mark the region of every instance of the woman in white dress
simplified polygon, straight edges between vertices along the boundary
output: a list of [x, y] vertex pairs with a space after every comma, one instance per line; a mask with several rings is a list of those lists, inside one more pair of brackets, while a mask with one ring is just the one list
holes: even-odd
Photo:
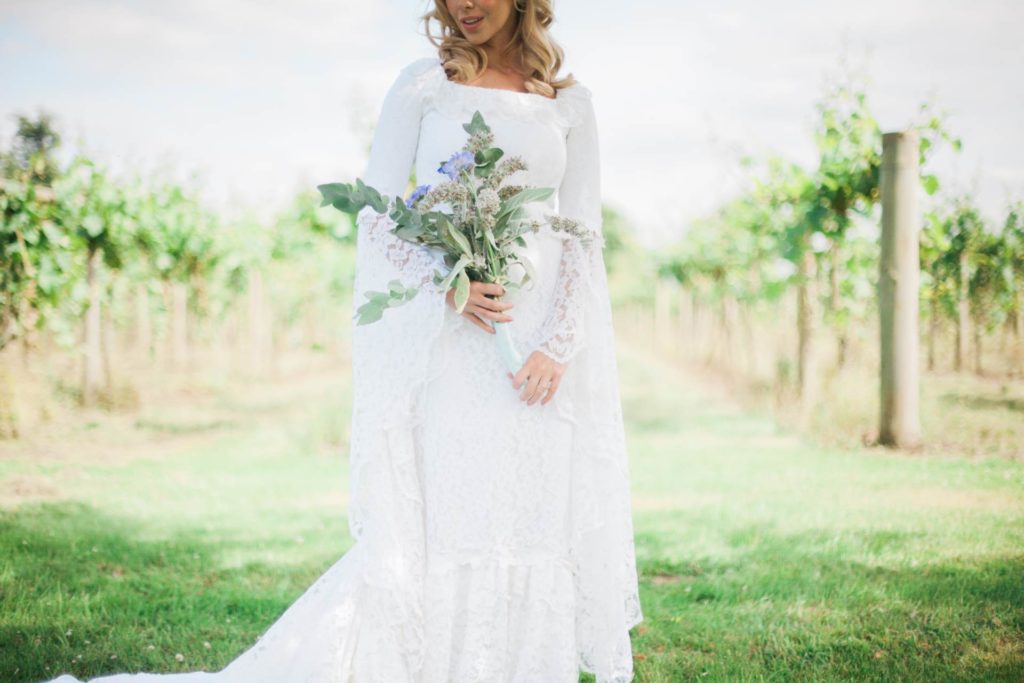
[[[405, 195], [411, 167], [420, 185], [442, 182], [439, 165], [467, 140], [463, 126], [480, 110], [505, 156], [520, 155], [529, 168], [510, 175], [506, 183], [558, 188], [549, 200], [530, 206], [538, 216], [556, 214], [581, 221], [596, 237], [589, 244], [547, 226], [526, 235], [523, 250], [535, 267], [533, 282], [519, 289], [473, 282], [469, 304], [459, 316], [450, 294], [433, 285], [433, 271], [446, 272], [440, 255], [393, 236], [391, 218], [368, 207], [359, 212], [354, 304], [395, 278], [420, 289], [414, 298], [375, 322], [353, 327], [353, 395], [349, 527], [357, 543], [301, 596], [252, 647], [218, 673], [117, 674], [92, 680], [167, 683], [576, 683], [580, 670], [595, 673], [598, 683], [626, 683], [634, 678], [629, 630], [643, 619], [638, 594], [625, 443], [603, 248], [598, 134], [590, 89], [572, 78], [556, 79], [562, 51], [546, 34], [553, 17], [550, 0], [437, 0], [425, 19], [439, 22], [438, 55], [414, 60], [402, 69], [385, 96], [363, 181], [388, 196]], [[490, 322], [507, 321], [526, 362], [514, 376], [502, 367]]]

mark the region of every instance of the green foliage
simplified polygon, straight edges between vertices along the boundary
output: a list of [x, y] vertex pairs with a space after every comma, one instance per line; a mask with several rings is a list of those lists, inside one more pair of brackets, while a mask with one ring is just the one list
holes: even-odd
[[60, 212], [53, 202], [53, 191], [49, 188], [31, 181], [23, 182], [7, 178], [0, 181], [0, 348], [26, 333], [27, 328], [42, 325], [46, 314], [55, 308], [61, 297], [68, 293], [72, 268], [72, 239], [59, 221]]
[[367, 300], [357, 309], [356, 314], [359, 318], [361, 324], [367, 324], [380, 319], [386, 308], [398, 306], [413, 298], [417, 294], [417, 289], [413, 287], [406, 287], [398, 278], [388, 282], [388, 292], [367, 292]]
[[919, 138], [919, 165], [922, 170], [922, 185], [929, 196], [935, 195], [940, 188], [940, 181], [937, 175], [923, 171], [927, 166], [928, 160], [939, 148], [940, 143], [946, 142], [954, 153], [958, 153], [963, 149], [962, 141], [951, 132], [947, 125], [948, 114], [944, 112], [935, 113], [935, 104], [931, 102], [924, 102], [919, 106], [917, 120], [909, 126], [918, 132]]
[[826, 235], [840, 243], [849, 223], [851, 210], [869, 216], [872, 207], [879, 197], [882, 134], [878, 122], [870, 112], [864, 87], [844, 81], [834, 87], [817, 105], [819, 118], [815, 139], [819, 152], [819, 162], [815, 177], [817, 187], [816, 198], [830, 209], [830, 220], [823, 221], [822, 228]]
[[29, 330], [44, 325], [47, 315], [67, 292], [72, 265], [70, 240], [60, 221], [61, 207], [56, 204], [52, 184], [61, 172], [53, 155], [60, 145], [60, 135], [56, 132], [50, 115], [42, 113], [34, 120], [20, 115], [11, 148], [0, 152], [0, 298], [0, 349]]
[[[655, 258], [660, 276], [674, 278], [711, 305], [726, 297], [749, 302], [774, 303], [800, 281], [798, 265], [805, 250], [813, 250], [819, 269], [830, 278], [824, 318], [841, 330], [853, 320], [862, 320], [873, 311], [878, 265], [878, 212], [883, 134], [868, 102], [865, 85], [845, 74], [818, 102], [814, 140], [818, 150], [817, 165], [812, 171], [774, 155], [762, 160], [746, 156], [739, 161], [747, 173], [747, 188], [712, 214], [692, 222], [680, 243]], [[955, 316], [960, 268], [970, 268], [968, 296], [973, 317], [988, 331], [994, 330], [1022, 307], [1020, 292], [1024, 291], [1021, 204], [1010, 206], [1002, 232], [987, 232], [980, 212], [966, 196], [940, 201], [924, 213], [920, 250], [923, 291], [948, 315]], [[956, 154], [963, 143], [948, 130], [946, 115], [925, 102], [910, 127], [918, 132], [921, 188], [929, 197], [942, 189], [940, 179], [927, 165], [944, 143]]]
[[[310, 304], [310, 291], [341, 298], [351, 291], [351, 253], [355, 240], [352, 220], [333, 212], [318, 209], [312, 194], [298, 195], [290, 208], [273, 218], [245, 216], [227, 223], [203, 205], [194, 189], [156, 176], [115, 178], [99, 162], [77, 153], [63, 169], [36, 162], [55, 148], [60, 136], [43, 121], [22, 127], [25, 139], [16, 139], [11, 150], [0, 153], [6, 175], [0, 185], [0, 348], [34, 330], [44, 330], [66, 348], [77, 344], [82, 317], [88, 303], [86, 265], [92, 253], [102, 257], [102, 268], [94, 273], [105, 306], [116, 304], [116, 292], [149, 291], [154, 295], [154, 314], [162, 313], [161, 299], [171, 281], [187, 284], [191, 314], [209, 321], [219, 320], [245, 290], [252, 270], [269, 271], [275, 262], [291, 264], [275, 273], [278, 282], [296, 281], [294, 289], [279, 288], [273, 294], [288, 321]], [[36, 169], [52, 168], [54, 172], [42, 175]], [[348, 244], [344, 249], [323, 248]], [[25, 166], [24, 159], [38, 160]]]
[[354, 184], [346, 183], [331, 183], [318, 185], [317, 189], [322, 193], [322, 201], [321, 206], [333, 206], [340, 211], [351, 214], [356, 214], [366, 206], [372, 206], [377, 213], [385, 213], [388, 209], [388, 200], [375, 189], [366, 185], [361, 179], [357, 178]]
[[554, 188], [525, 188], [510, 197], [502, 203], [502, 207], [496, 218], [500, 220], [509, 216], [528, 203], [542, 201], [550, 197], [554, 192]]
[[41, 111], [35, 119], [20, 115], [16, 116], [17, 124], [10, 150], [0, 152], [0, 174], [4, 178], [14, 179], [23, 182], [49, 186], [61, 172], [54, 154], [61, 144], [61, 137], [54, 124], [53, 116]]
[[751, 180], [751, 189], [745, 194], [727, 203], [711, 216], [693, 222], [683, 242], [661, 259], [660, 273], [675, 278], [707, 301], [716, 301], [726, 295], [741, 301], [776, 301], [796, 280], [796, 266], [806, 242], [805, 236], [819, 231], [825, 204], [818, 201], [812, 176], [797, 165], [778, 157], [770, 157]]
[[[538, 230], [542, 221], [527, 220], [524, 205], [550, 198], [556, 189], [526, 187], [503, 199], [499, 192], [506, 173], [491, 175], [504, 152], [491, 145], [494, 138], [481, 113], [476, 110], [463, 128], [470, 135], [461, 149], [440, 165], [442, 169], [458, 160], [460, 172], [431, 188], [423, 186], [405, 201], [400, 195], [392, 198], [382, 195], [359, 178], [353, 183], [332, 183], [319, 185], [323, 206], [332, 206], [345, 213], [354, 214], [369, 206], [378, 214], [387, 214], [393, 224], [388, 229], [392, 235], [417, 247], [437, 250], [449, 271], [445, 276], [435, 272], [434, 283], [445, 292], [454, 285], [455, 310], [461, 314], [468, 299], [471, 281], [494, 283], [510, 288], [522, 287], [535, 273], [527, 257], [515, 249], [514, 245], [525, 246], [524, 233]], [[367, 300], [356, 311], [357, 325], [378, 321], [386, 308], [400, 306], [416, 294], [417, 288], [397, 289], [392, 281], [387, 292], [368, 291], [364, 293]], [[507, 274], [513, 264], [522, 264], [526, 273], [523, 281], [511, 281]], [[439, 203], [451, 204], [451, 214], [432, 209]], [[486, 192], [491, 195], [483, 202]]]

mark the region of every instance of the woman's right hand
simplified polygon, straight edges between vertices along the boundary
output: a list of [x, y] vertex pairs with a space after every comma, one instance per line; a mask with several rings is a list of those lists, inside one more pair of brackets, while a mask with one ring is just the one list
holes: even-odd
[[[493, 327], [482, 319], [484, 318], [499, 322], [506, 322], [511, 321], [512, 317], [501, 312], [512, 307], [512, 303], [491, 298], [487, 295], [504, 296], [505, 288], [495, 283], [487, 283], [471, 280], [469, 297], [461, 315], [466, 317], [474, 324], [491, 334], [495, 333]], [[456, 288], [452, 287], [446, 292], [446, 302], [455, 310], [454, 296]]]

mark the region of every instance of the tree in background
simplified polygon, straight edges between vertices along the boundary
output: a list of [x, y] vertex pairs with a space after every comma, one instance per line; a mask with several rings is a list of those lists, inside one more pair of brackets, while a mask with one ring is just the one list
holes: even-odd
[[1004, 258], [1003, 263], [1004, 272], [1010, 292], [1010, 306], [1015, 346], [1015, 364], [1018, 373], [1024, 374], [1024, 202], [1019, 201], [1009, 206], [1003, 229]]
[[925, 214], [922, 230], [919, 253], [921, 272], [921, 291], [924, 298], [922, 309], [928, 311], [929, 321], [926, 336], [927, 360], [927, 370], [934, 371], [936, 367], [936, 350], [941, 320], [956, 308], [957, 278], [955, 277], [956, 265], [949, 257], [952, 235], [947, 222], [942, 214], [935, 209]]
[[4, 178], [42, 185], [49, 186], [60, 173], [60, 168], [54, 155], [61, 143], [61, 136], [55, 129], [52, 115], [41, 111], [35, 119], [20, 115], [16, 115], [17, 124], [11, 148], [0, 153], [0, 171]]
[[84, 258], [84, 280], [86, 291], [82, 340], [82, 356], [83, 360], [81, 402], [86, 406], [94, 406], [98, 402], [101, 386], [110, 387], [110, 367], [109, 354], [104, 355], [102, 316], [106, 289], [109, 283], [103, 272], [104, 267], [112, 271], [120, 270], [122, 263], [122, 255], [134, 225], [133, 217], [128, 214], [125, 195], [122, 189], [111, 180], [107, 171], [85, 156], [75, 156], [67, 170], [55, 183], [55, 193], [59, 207], [58, 220], [66, 234], [71, 235], [73, 250]]
[[853, 285], [846, 273], [852, 264], [848, 262], [847, 244], [852, 212], [868, 218], [879, 199], [879, 185], [882, 135], [878, 122], [870, 112], [864, 87], [846, 79], [833, 87], [817, 104], [819, 118], [814, 135], [819, 154], [818, 166], [814, 174], [815, 192], [818, 198], [827, 208], [827, 212], [821, 215], [820, 230], [828, 240], [829, 306], [825, 318], [835, 330], [838, 342], [836, 365], [840, 368], [846, 363]]
[[44, 113], [34, 120], [19, 115], [17, 129], [9, 150], [0, 151], [0, 167], [4, 176], [0, 179], [0, 350], [16, 339], [22, 339], [27, 354], [30, 345], [29, 334], [43, 324], [47, 311], [53, 309], [67, 289], [71, 267], [71, 246], [69, 237], [55, 219], [57, 213], [51, 184], [60, 171], [54, 155], [60, 144], [60, 135], [53, 129], [51, 117]]
[[985, 334], [990, 334], [1006, 320], [1012, 295], [1011, 278], [1006, 276], [1005, 264], [1007, 256], [1001, 234], [996, 234], [984, 229], [985, 224], [977, 236], [973, 251], [973, 266], [969, 281], [970, 315], [973, 323], [974, 367], [975, 374], [982, 375], [984, 371], [983, 352], [983, 340]]
[[975, 253], [981, 240], [984, 229], [984, 220], [979, 210], [968, 196], [960, 196], [952, 200], [951, 207], [942, 224], [948, 243], [948, 249], [944, 255], [943, 270], [953, 277], [953, 309], [951, 313], [954, 318], [956, 331], [954, 355], [954, 367], [958, 372], [966, 367], [967, 346], [970, 333], [970, 284], [975, 258]]

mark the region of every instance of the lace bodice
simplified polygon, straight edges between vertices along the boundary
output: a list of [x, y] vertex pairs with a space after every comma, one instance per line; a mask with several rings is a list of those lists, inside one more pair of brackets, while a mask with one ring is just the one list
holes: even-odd
[[[547, 226], [539, 237], [527, 236], [526, 256], [551, 263], [548, 281], [540, 282], [540, 291], [529, 298], [532, 310], [520, 305], [516, 312], [543, 309], [543, 319], [518, 321], [514, 329], [529, 349], [538, 349], [559, 362], [567, 363], [584, 343], [582, 294], [591, 286], [592, 249], [603, 247], [600, 192], [600, 166], [596, 122], [590, 91], [580, 82], [559, 91], [556, 97], [466, 85], [448, 80], [438, 59], [425, 57], [404, 67], [386, 95], [372, 145], [370, 160], [363, 180], [386, 195], [403, 195], [409, 182], [409, 170], [415, 165], [417, 184], [433, 184], [443, 180], [437, 166], [464, 142], [466, 133], [461, 126], [478, 109], [484, 114], [506, 156], [520, 155], [527, 161], [528, 169], [510, 175], [506, 183], [555, 187], [558, 191], [547, 201], [528, 208], [536, 216], [555, 214], [581, 221], [596, 238], [586, 246], [577, 237], [554, 232]], [[435, 266], [444, 273], [440, 261], [425, 254], [425, 249], [397, 238], [390, 233], [391, 219], [366, 207], [357, 219], [374, 247], [382, 250], [403, 274], [403, 281], [420, 287], [420, 294], [443, 300], [444, 294], [428, 281]], [[521, 298], [513, 296], [508, 299], [518, 304]]]
[[[414, 169], [416, 185], [441, 181], [439, 165], [466, 142], [465, 124], [479, 109], [505, 154], [523, 156], [529, 170], [510, 175], [506, 183], [556, 188], [549, 200], [527, 206], [537, 219], [549, 213], [578, 221], [594, 235], [588, 243], [547, 226], [525, 236], [524, 253], [535, 267], [535, 285], [507, 290], [506, 299], [514, 302], [511, 331], [524, 358], [537, 349], [567, 366], [552, 406], [571, 427], [568, 526], [573, 585], [574, 638], [580, 669], [596, 673], [598, 683], [623, 683], [633, 678], [629, 629], [641, 620], [629, 492], [629, 481], [612, 320], [603, 250], [600, 168], [596, 117], [591, 92], [581, 82], [559, 91], [556, 98], [449, 82], [439, 61], [433, 57], [415, 60], [403, 68], [385, 95], [363, 181], [389, 196], [405, 196]], [[463, 452], [466, 435], [455, 423], [485, 424], [515, 420], [506, 412], [476, 407], [487, 400], [474, 394], [456, 420], [449, 406], [439, 418], [434, 390], [446, 371], [434, 361], [440, 355], [459, 359], [460, 372], [494, 372], [498, 362], [477, 353], [490, 341], [464, 317], [455, 314], [433, 282], [433, 271], [447, 272], [439, 254], [393, 236], [391, 218], [368, 207], [357, 216], [358, 233], [355, 305], [361, 305], [366, 291], [384, 291], [392, 278], [419, 288], [416, 296], [371, 324], [356, 326], [353, 333], [353, 409], [349, 521], [351, 531], [375, 563], [377, 584], [392, 586], [424, 565], [422, 470], [414, 454], [418, 425], [437, 425], [454, 452]], [[406, 619], [395, 621], [395, 630], [410, 634], [409, 649], [424, 648], [421, 622], [412, 611]], [[533, 428], [542, 443], [549, 426]], [[416, 595], [410, 593], [399, 604], [416, 604]], [[461, 473], [439, 474], [437, 481], [448, 481]], [[507, 449], [506, 438], [498, 436], [495, 448]]]

